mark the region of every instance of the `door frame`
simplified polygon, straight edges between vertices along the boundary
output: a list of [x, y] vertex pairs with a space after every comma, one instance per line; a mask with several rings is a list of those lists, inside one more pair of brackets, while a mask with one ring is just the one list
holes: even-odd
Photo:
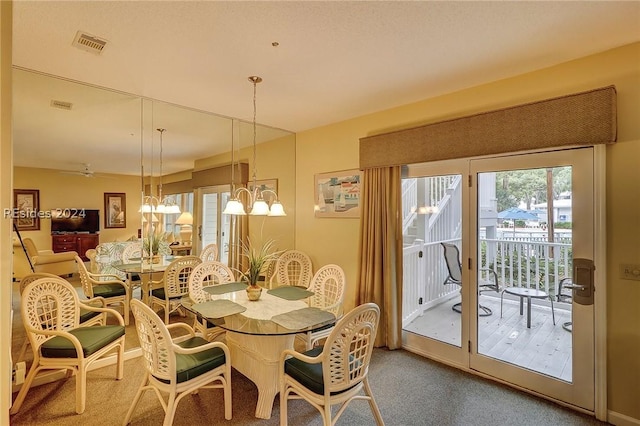
[[[588, 414], [593, 414], [598, 420], [607, 421], [608, 414], [607, 397], [607, 297], [606, 230], [606, 145], [593, 145], [593, 171], [594, 199], [593, 203], [594, 227], [594, 262], [596, 266], [594, 274], [594, 279], [597, 284], [597, 290], [594, 294], [594, 412], [585, 410], [522, 387], [479, 372], [470, 368], [468, 351], [464, 350], [462, 356], [458, 350], [447, 351], [437, 354], [427, 352], [419, 347], [425, 347], [425, 343], [417, 345], [415, 339], [420, 339], [411, 333], [403, 331], [403, 348], [445, 364], [453, 366], [467, 372], [499, 382], [520, 390]], [[428, 175], [457, 173], [455, 167], [452, 171], [445, 172], [439, 167], [439, 163], [450, 163], [446, 161], [430, 164]], [[469, 330], [471, 318], [463, 318], [462, 330], [463, 348], [465, 339], [469, 342]], [[520, 152], [517, 154], [533, 154], [554, 151], [554, 149]], [[463, 226], [470, 224], [468, 208], [463, 214]], [[467, 287], [466, 297], [472, 304], [476, 300], [470, 292]], [[467, 268], [463, 268], [463, 280], [468, 281], [470, 272]], [[470, 255], [464, 251], [469, 251], [469, 244], [463, 244], [463, 258]], [[510, 156], [517, 153], [506, 153], [492, 157]], [[468, 201], [463, 193], [463, 204]], [[471, 160], [476, 158], [469, 158], [463, 160]], [[437, 170], [432, 168], [437, 165]]]

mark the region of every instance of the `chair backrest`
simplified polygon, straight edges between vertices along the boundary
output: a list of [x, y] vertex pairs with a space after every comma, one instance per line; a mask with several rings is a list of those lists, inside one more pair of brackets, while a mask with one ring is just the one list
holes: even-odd
[[196, 256], [183, 256], [172, 261], [165, 270], [164, 275], [165, 294], [167, 298], [172, 298], [188, 294], [189, 290], [189, 278], [194, 267], [202, 263], [201, 259]]
[[35, 244], [31, 238], [23, 238], [23, 243], [29, 257], [29, 258], [33, 258], [33, 257], [38, 255], [38, 251], [35, 245]]
[[379, 307], [374, 303], [367, 303], [354, 308], [337, 322], [334, 329], [328, 337], [324, 345], [323, 354], [325, 358], [323, 362], [323, 377], [325, 389], [325, 395], [346, 390], [356, 385], [366, 378], [378, 328], [380, 313]]
[[210, 295], [202, 289], [205, 287], [220, 284], [234, 282], [235, 278], [232, 270], [229, 266], [217, 261], [204, 261], [194, 267], [189, 277], [188, 283], [189, 291], [189, 296], [194, 303], [201, 303], [210, 299]]
[[125, 246], [121, 254], [121, 259], [123, 263], [130, 263], [132, 258], [142, 258], [142, 244], [138, 242], [132, 243]]
[[453, 244], [447, 243], [441, 243], [444, 251], [444, 257], [447, 268], [449, 273], [449, 277], [445, 280], [445, 284], [453, 283], [461, 285], [462, 281], [462, 272], [461, 268], [459, 250], [457, 246]]
[[85, 265], [83, 260], [77, 255], [75, 258], [82, 288], [85, 296], [90, 299], [94, 298], [93, 287], [93, 281], [90, 277], [87, 269]]
[[340, 266], [334, 264], [330, 264], [322, 267], [315, 273], [309, 289], [315, 294], [310, 297], [310, 306], [326, 310], [338, 316], [342, 308], [342, 303], [344, 296], [344, 290], [346, 279], [344, 271]]
[[214, 261], [218, 261], [219, 259], [219, 252], [217, 244], [214, 243], [206, 245], [203, 250], [200, 254], [200, 257], [203, 262]]
[[35, 333], [36, 331], [51, 330], [65, 331], [79, 326], [79, 298], [74, 288], [68, 281], [56, 276], [48, 276], [34, 280], [25, 286], [21, 299], [21, 313], [26, 332], [32, 347], [36, 352], [41, 344], [53, 337]]
[[287, 285], [309, 287], [313, 275], [311, 258], [306, 253], [296, 250], [287, 250], [278, 257], [275, 267], [275, 273], [272, 278], [272, 282], [281, 285]]
[[20, 294], [22, 294], [27, 285], [36, 280], [40, 278], [61, 278], [58, 276], [53, 274], [41, 272], [32, 273], [28, 274], [21, 278], [19, 286], [19, 290]]
[[176, 363], [172, 340], [171, 336], [165, 324], [151, 308], [144, 303], [136, 299], [132, 299], [130, 307], [135, 319], [136, 329], [141, 349], [143, 354], [142, 358], [145, 367], [149, 373], [158, 379], [169, 381], [173, 383], [176, 379]]

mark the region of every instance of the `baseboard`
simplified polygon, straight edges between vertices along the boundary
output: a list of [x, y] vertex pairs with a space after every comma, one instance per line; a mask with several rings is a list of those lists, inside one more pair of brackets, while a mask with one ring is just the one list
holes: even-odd
[[636, 419], [629, 416], [612, 411], [608, 411], [608, 416], [607, 421], [612, 424], [618, 426], [636, 426], [640, 425], [640, 419]]
[[[66, 370], [46, 370], [36, 376], [31, 386], [34, 387], [54, 382], [66, 378]], [[95, 361], [89, 366], [88, 371], [90, 371], [115, 364], [117, 360], [117, 356], [115, 353]], [[124, 357], [124, 361], [140, 357], [142, 354], [141, 348], [134, 348], [136, 349], [131, 349], [125, 352]], [[21, 388], [22, 384], [12, 386], [12, 393], [18, 392]]]

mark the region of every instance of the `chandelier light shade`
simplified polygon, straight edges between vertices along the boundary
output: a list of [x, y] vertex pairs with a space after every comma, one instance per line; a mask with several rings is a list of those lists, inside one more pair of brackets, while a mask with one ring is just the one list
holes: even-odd
[[[247, 78], [253, 85], [253, 172], [252, 176], [253, 184], [253, 192], [243, 187], [235, 188], [234, 175], [234, 147], [233, 130], [232, 133], [232, 145], [231, 149], [232, 157], [231, 164], [232, 174], [231, 179], [232, 191], [232, 195], [225, 208], [222, 214], [237, 215], [247, 215], [245, 207], [239, 197], [242, 192], [246, 192], [248, 196], [247, 206], [251, 208], [249, 215], [258, 216], [286, 216], [284, 209], [278, 198], [278, 194], [275, 191], [267, 189], [259, 189], [257, 184], [256, 137], [256, 92], [257, 84], [262, 82], [262, 78], [257, 76], [251, 76]], [[269, 205], [264, 198], [264, 193], [271, 193], [274, 197], [274, 201]]]

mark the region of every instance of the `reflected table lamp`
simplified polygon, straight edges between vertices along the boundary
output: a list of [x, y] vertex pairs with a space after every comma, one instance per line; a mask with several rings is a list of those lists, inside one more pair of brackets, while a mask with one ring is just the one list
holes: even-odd
[[181, 244], [186, 245], [190, 245], [191, 243], [192, 231], [193, 217], [191, 213], [187, 212], [183, 212], [178, 218], [175, 223], [181, 225], [180, 230], [180, 236]]

